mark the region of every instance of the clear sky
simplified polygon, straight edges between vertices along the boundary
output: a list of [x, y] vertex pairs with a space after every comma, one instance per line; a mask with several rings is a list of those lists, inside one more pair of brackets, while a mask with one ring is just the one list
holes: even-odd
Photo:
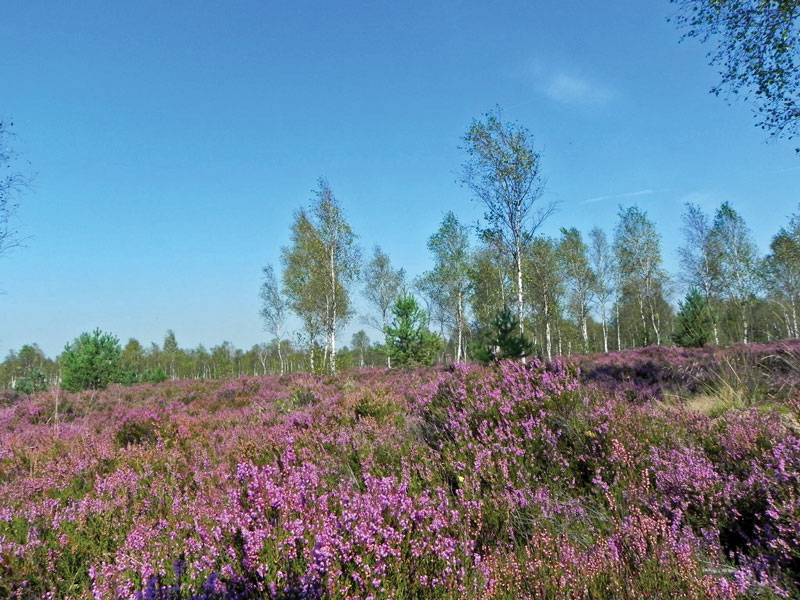
[[[472, 119], [499, 105], [505, 118], [529, 127], [541, 152], [548, 198], [562, 203], [544, 229], [554, 236], [562, 226], [613, 228], [619, 204], [637, 203], [658, 223], [666, 265], [675, 270], [682, 204], [692, 200], [710, 211], [726, 200], [744, 215], [762, 251], [800, 201], [800, 163], [791, 141], [767, 142], [746, 104], [728, 104], [707, 92], [719, 79], [698, 42], [678, 43], [680, 33], [666, 20], [675, 8], [666, 0], [467, 2], [82, 1], [4, 0], [0, 18], [0, 115], [15, 120], [16, 147], [35, 175], [33, 188], [22, 196], [17, 221], [29, 241], [0, 264], [0, 358], [11, 349], [35, 341], [52, 357], [81, 332], [98, 327], [126, 338], [160, 342], [170, 327], [183, 347], [228, 341], [245, 348], [267, 339], [257, 313], [261, 266], [279, 261], [280, 247], [287, 243], [293, 210], [308, 202], [318, 176], [327, 177], [366, 253], [377, 242], [414, 277], [430, 266], [425, 243], [449, 209], [466, 222], [476, 222], [482, 211], [456, 182], [464, 155], [459, 142]], [[343, 335], [344, 344], [360, 324], [356, 319]]]

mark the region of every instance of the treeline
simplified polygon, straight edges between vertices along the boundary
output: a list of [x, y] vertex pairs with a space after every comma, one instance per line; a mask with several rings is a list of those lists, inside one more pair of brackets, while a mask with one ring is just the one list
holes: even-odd
[[[800, 216], [796, 215], [774, 236], [768, 256], [761, 256], [741, 215], [725, 202], [711, 215], [688, 203], [682, 216], [684, 239], [680, 249], [681, 272], [671, 277], [663, 267], [660, 235], [645, 211], [636, 206], [620, 207], [613, 232], [562, 228], [558, 236], [541, 235], [540, 228], [557, 207], [543, 200], [544, 183], [540, 173], [540, 160], [528, 130], [488, 113], [484, 121], [474, 121], [463, 138], [467, 159], [463, 165], [462, 182], [485, 208], [485, 217], [476, 235], [450, 211], [427, 242], [434, 267], [411, 282], [378, 245], [365, 260], [328, 182], [322, 178], [310, 206], [295, 213], [290, 244], [282, 250], [280, 277], [272, 264], [264, 269], [262, 318], [277, 344], [285, 337], [289, 313], [294, 313], [302, 324], [296, 349], [304, 352], [311, 371], [337, 372], [336, 334], [354, 316], [353, 299], [360, 290], [372, 310], [371, 321], [380, 333], [398, 329], [398, 300], [413, 293], [425, 307], [425, 327], [440, 338], [436, 358], [439, 362], [460, 362], [487, 355], [487, 347], [497, 336], [497, 321], [507, 308], [516, 316], [517, 336], [527, 343], [528, 352], [544, 357], [676, 343], [684, 345], [725, 344], [798, 337], [797, 302], [800, 291]], [[686, 294], [676, 315], [673, 299]], [[392, 352], [387, 352], [387, 366], [391, 366]], [[392, 336], [386, 337], [386, 346], [391, 349]]]
[[[123, 345], [111, 334], [101, 334], [95, 347], [85, 353], [93, 357], [104, 356], [111, 369], [96, 369], [96, 364], [104, 361], [94, 359], [82, 367], [78, 366], [78, 378], [74, 389], [104, 388], [109, 383], [128, 385], [136, 383], [154, 383], [170, 379], [218, 379], [246, 375], [265, 375], [279, 373], [283, 363], [284, 372], [307, 371], [307, 357], [295, 343], [284, 339], [280, 354], [276, 342], [258, 344], [247, 350], [239, 349], [227, 341], [208, 349], [201, 345], [195, 348], [179, 348], [174, 332], [169, 329], [161, 345], [154, 343], [143, 345], [136, 339], [130, 339]], [[55, 386], [65, 387], [65, 352], [53, 359], [46, 356], [37, 344], [24, 345], [19, 351], [10, 351], [0, 365], [0, 388], [25, 393], [43, 391]], [[344, 347], [337, 352], [338, 363], [345, 369], [382, 366], [385, 362], [385, 353], [382, 344], [372, 344], [366, 332], [360, 331], [352, 336], [351, 348]], [[68, 346], [74, 348], [81, 337]], [[102, 370], [101, 379], [97, 380], [97, 372]]]
[[[411, 281], [378, 245], [366, 257], [327, 180], [320, 179], [312, 202], [295, 213], [288, 246], [282, 248], [280, 264], [263, 268], [260, 315], [271, 341], [241, 351], [228, 342], [209, 348], [181, 349], [170, 330], [161, 345], [143, 346], [134, 338], [118, 349], [112, 380], [127, 383], [165, 379], [221, 378], [245, 374], [284, 373], [301, 370], [324, 373], [363, 366], [393, 366], [485, 360], [493, 356], [534, 354], [543, 357], [675, 343], [694, 346], [800, 337], [797, 313], [800, 290], [800, 208], [774, 236], [767, 256], [761, 256], [741, 215], [727, 202], [710, 215], [694, 204], [685, 205], [679, 274], [669, 275], [663, 267], [660, 235], [645, 211], [636, 206], [620, 207], [613, 231], [562, 228], [557, 236], [542, 235], [540, 228], [558, 207], [544, 201], [539, 157], [528, 130], [491, 114], [472, 123], [463, 139], [466, 156], [461, 181], [485, 209], [484, 220], [476, 231], [462, 223], [454, 212], [448, 212], [427, 243], [434, 267]], [[51, 361], [34, 344], [10, 353], [0, 367], [0, 387], [38, 390], [63, 381], [64, 354]], [[342, 348], [339, 334], [356, 316], [356, 297], [360, 294], [369, 312], [359, 318], [373, 333], [373, 341], [362, 329]], [[301, 324], [292, 332], [289, 323]]]

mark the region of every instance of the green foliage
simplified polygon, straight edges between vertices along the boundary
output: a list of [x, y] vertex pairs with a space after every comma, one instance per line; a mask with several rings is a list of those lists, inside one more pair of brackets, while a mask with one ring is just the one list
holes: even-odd
[[437, 351], [441, 348], [442, 342], [440, 338], [428, 330], [426, 325], [427, 315], [417, 304], [416, 300], [411, 295], [404, 295], [397, 300], [393, 308], [394, 321], [385, 330], [387, 347], [394, 365], [400, 367], [407, 367], [434, 364]]
[[163, 368], [159, 366], [153, 369], [149, 369], [142, 373], [140, 377], [140, 381], [144, 383], [159, 383], [167, 380], [168, 376], [166, 372]]
[[90, 333], [83, 333], [75, 340], [66, 346], [60, 358], [62, 369], [62, 377], [61, 386], [66, 390], [75, 392], [87, 389], [104, 389], [110, 383], [116, 379], [120, 362], [121, 350], [118, 338], [109, 333], [104, 333], [97, 329]]
[[473, 355], [476, 359], [485, 364], [495, 360], [511, 359], [518, 360], [533, 353], [533, 347], [526, 338], [519, 334], [519, 324], [517, 319], [510, 308], [505, 307], [492, 319], [490, 332], [479, 341], [473, 351]]
[[680, 308], [672, 338], [677, 345], [684, 347], [701, 347], [707, 344], [713, 337], [713, 317], [707, 301], [697, 289], [692, 289], [687, 295], [684, 301], [680, 303]]
[[37, 392], [46, 391], [48, 388], [48, 384], [46, 375], [43, 369], [38, 366], [34, 366], [27, 372], [23, 378], [17, 381], [14, 387], [14, 391], [20, 393], [31, 394]]
[[680, 11], [673, 20], [684, 30], [684, 38], [698, 38], [703, 42], [715, 41], [717, 47], [708, 53], [712, 64], [720, 67], [721, 83], [710, 90], [717, 95], [726, 90], [735, 95], [744, 92], [741, 96], [752, 103], [762, 120], [757, 124], [774, 136], [791, 138], [800, 132], [800, 77], [798, 71], [798, 48], [800, 44], [800, 3], [795, 0], [744, 2], [721, 0], [670, 0], [679, 6]]

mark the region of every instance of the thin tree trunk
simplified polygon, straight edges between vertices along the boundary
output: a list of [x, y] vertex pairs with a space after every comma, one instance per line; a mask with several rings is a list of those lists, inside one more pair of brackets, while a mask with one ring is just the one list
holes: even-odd
[[605, 304], [603, 303], [601, 307], [601, 315], [603, 335], [604, 347], [604, 352], [608, 354], [608, 338], [606, 317]]
[[644, 341], [644, 346], [648, 346], [648, 340], [649, 340], [645, 317], [644, 315], [643, 300], [641, 294], [638, 299], [638, 305], [639, 303], [641, 322], [643, 327]]
[[621, 351], [621, 331], [620, 327], [619, 308], [618, 301], [616, 304], [615, 302], [616, 320], [617, 344], [617, 352]]
[[582, 316], [582, 326], [583, 348], [583, 352], [586, 353], [588, 352], [588, 332], [587, 317], [585, 311]]
[[[520, 336], [524, 337], [523, 312], [524, 314], [523, 295], [522, 261], [520, 242], [517, 241], [516, 250], [517, 289], [518, 316]], [[526, 364], [526, 358], [524, 355], [521, 359], [522, 364]]]
[[[385, 334], [387, 327], [387, 322], [386, 309], [382, 309], [382, 332]], [[388, 351], [386, 357], [387, 363], [387, 368], [391, 369], [391, 357]]]
[[560, 324], [557, 328], [558, 344], [558, 352], [559, 356], [563, 356], [563, 351], [562, 340], [563, 342], [562, 333], [562, 329]]
[[462, 303], [462, 294], [459, 290], [458, 296], [457, 319], [457, 345], [456, 362], [462, 362], [462, 333], [463, 325], [462, 323], [463, 319], [462, 312], [463, 308]]
[[523, 297], [522, 261], [521, 253], [521, 249], [517, 247], [516, 257], [517, 285], [517, 301], [519, 328], [520, 335], [524, 335], [523, 312], [524, 314]]
[[654, 309], [652, 305], [652, 301], [647, 304], [649, 304], [651, 321], [656, 337], [656, 342], [659, 347], [661, 344], [660, 329], [657, 324], [657, 321]]
[[546, 351], [548, 360], [552, 360], [552, 349], [551, 330], [549, 310], [549, 305], [548, 298], [545, 292], [544, 299], [545, 325]]
[[746, 307], [743, 302], [741, 311], [743, 331], [743, 343], [748, 345], [748, 322], [746, 314]]
[[330, 364], [330, 371], [332, 375], [336, 375], [336, 336], [337, 314], [337, 301], [336, 288], [337, 286], [336, 279], [335, 256], [333, 244], [330, 251], [331, 286], [332, 306], [331, 325], [329, 335], [330, 353], [331, 351]]

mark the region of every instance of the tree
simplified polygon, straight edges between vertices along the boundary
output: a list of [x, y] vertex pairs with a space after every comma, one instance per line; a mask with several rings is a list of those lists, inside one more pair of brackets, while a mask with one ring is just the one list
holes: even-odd
[[336, 374], [336, 334], [346, 323], [352, 313], [349, 295], [349, 289], [357, 276], [360, 262], [360, 252], [355, 243], [356, 237], [347, 223], [327, 181], [321, 178], [309, 214], [302, 208], [296, 215], [292, 227], [291, 246], [282, 249], [282, 259], [284, 264], [283, 281], [288, 303], [304, 324], [309, 354], [311, 370], [315, 370], [314, 356], [319, 335], [324, 332], [326, 339], [325, 354], [330, 374]]
[[212, 377], [216, 379], [228, 378], [237, 375], [236, 364], [235, 362], [236, 350], [230, 341], [223, 341], [222, 343], [210, 349], [210, 359], [212, 370]]
[[[538, 236], [525, 246], [524, 255], [526, 270], [526, 276], [525, 283], [531, 299], [531, 303], [538, 326], [533, 330], [543, 333], [543, 344], [538, 346], [543, 348], [547, 359], [551, 361], [553, 354], [553, 330], [559, 319], [561, 301], [563, 294], [563, 277], [559, 270], [557, 247], [556, 242], [549, 237]], [[534, 345], [538, 345], [534, 336]]]
[[19, 245], [21, 241], [17, 230], [13, 228], [13, 218], [19, 205], [15, 201], [16, 195], [27, 183], [27, 178], [15, 168], [16, 153], [11, 147], [11, 140], [14, 135], [11, 130], [13, 123], [8, 121], [0, 120], [0, 257]]
[[365, 355], [370, 347], [370, 340], [365, 331], [361, 330], [353, 334], [351, 343], [353, 351], [357, 352], [359, 359], [359, 368], [363, 368], [365, 365]]
[[162, 347], [163, 355], [168, 363], [168, 374], [171, 379], [176, 379], [176, 371], [175, 366], [180, 350], [173, 330], [169, 329], [166, 333]]
[[770, 245], [770, 254], [766, 260], [768, 283], [770, 289], [781, 305], [787, 332], [789, 337], [800, 337], [797, 313], [800, 300], [800, 212], [791, 216], [788, 226], [781, 229], [773, 238]]
[[386, 346], [397, 367], [429, 366], [434, 364], [437, 351], [442, 343], [439, 337], [427, 330], [427, 315], [421, 310], [413, 296], [403, 295], [397, 299], [393, 308], [393, 321], [386, 329]]
[[331, 374], [336, 374], [336, 333], [349, 319], [352, 314], [349, 297], [349, 287], [355, 280], [359, 272], [360, 260], [360, 252], [355, 242], [356, 236], [345, 219], [342, 211], [328, 183], [323, 177], [318, 180], [319, 188], [316, 192], [316, 198], [312, 208], [312, 213], [315, 218], [318, 237], [321, 244], [325, 262], [323, 285], [326, 308], [323, 323], [327, 335]]
[[121, 350], [118, 338], [109, 333], [104, 333], [96, 328], [91, 334], [83, 333], [70, 344], [67, 344], [59, 360], [62, 371], [61, 387], [66, 390], [74, 392], [89, 389], [95, 390], [104, 389], [116, 378], [121, 356]]
[[721, 205], [716, 214], [710, 235], [714, 244], [718, 245], [723, 296], [734, 305], [738, 313], [741, 330], [741, 339], [746, 345], [749, 340], [749, 321], [748, 314], [751, 302], [759, 288], [759, 262], [757, 249], [743, 218], [726, 202]]
[[45, 367], [49, 361], [37, 344], [25, 344], [16, 355], [11, 354], [11, 360], [14, 364], [14, 371], [21, 376], [14, 379], [13, 389], [18, 392], [30, 394], [35, 392], [44, 391], [48, 388], [47, 374], [45, 371]]
[[453, 212], [447, 212], [438, 231], [428, 239], [428, 248], [434, 258], [434, 268], [422, 276], [422, 287], [430, 291], [429, 295], [437, 299], [444, 309], [450, 313], [455, 330], [456, 344], [455, 363], [466, 359], [466, 349], [464, 341], [466, 325], [466, 298], [469, 287], [469, 261], [470, 255], [468, 231], [458, 220]]
[[698, 38], [704, 43], [714, 39], [717, 47], [708, 53], [711, 63], [720, 67], [721, 83], [710, 90], [718, 96], [725, 89], [737, 96], [742, 91], [746, 101], [751, 101], [760, 117], [759, 126], [777, 137], [784, 136], [790, 139], [800, 131], [800, 0], [670, 0], [681, 9], [674, 20], [684, 31], [684, 38]]
[[592, 291], [595, 304], [600, 313], [603, 334], [604, 352], [608, 353], [608, 346], [607, 307], [615, 291], [615, 264], [613, 251], [608, 243], [605, 233], [602, 229], [596, 227], [591, 230], [589, 235], [590, 241], [589, 258], [591, 267], [594, 274], [594, 285]]
[[118, 382], [127, 385], [131, 385], [140, 381], [142, 374], [145, 370], [144, 363], [144, 350], [139, 341], [131, 337], [121, 351], [120, 360], [116, 378]]
[[667, 276], [661, 265], [660, 235], [656, 231], [655, 226], [647, 217], [646, 213], [634, 206], [626, 209], [620, 207], [619, 220], [615, 232], [614, 248], [620, 276], [622, 292], [636, 301], [641, 321], [645, 346], [650, 342], [645, 314], [647, 311], [657, 346], [661, 344], [661, 315], [659, 311], [663, 292], [667, 281]]
[[580, 328], [584, 352], [588, 352], [588, 320], [592, 295], [595, 288], [595, 274], [590, 265], [588, 255], [588, 248], [584, 242], [579, 231], [574, 228], [569, 229], [561, 228], [562, 237], [558, 247], [558, 254], [561, 270], [564, 275], [566, 286], [569, 292], [568, 306], [579, 324]]
[[488, 335], [481, 340], [474, 352], [476, 358], [483, 363], [488, 363], [494, 360], [519, 360], [531, 354], [533, 350], [532, 346], [526, 338], [519, 334], [517, 321], [513, 312], [508, 307], [504, 307], [495, 317], [492, 321]]
[[14, 386], [14, 391], [20, 393], [31, 394], [48, 390], [48, 383], [46, 374], [41, 366], [34, 366], [25, 373], [21, 379], [17, 380]]
[[[379, 313], [379, 320], [375, 325], [383, 334], [388, 323], [388, 318], [390, 310], [405, 287], [405, 272], [402, 268], [394, 269], [391, 264], [389, 257], [380, 247], [376, 245], [373, 252], [373, 256], [363, 270], [364, 294], [368, 301], [376, 307]], [[391, 368], [391, 356], [387, 353], [387, 366]]]
[[272, 334], [277, 343], [280, 375], [285, 374], [285, 363], [281, 347], [284, 336], [289, 307], [286, 299], [276, 279], [272, 265], [263, 268], [263, 278], [260, 293], [262, 304], [260, 312], [266, 331]]
[[487, 113], [485, 121], [474, 121], [464, 137], [468, 159], [463, 168], [462, 182], [469, 188], [486, 209], [485, 218], [490, 228], [502, 242], [503, 247], [515, 266], [517, 294], [517, 317], [519, 321], [520, 334], [524, 335], [523, 253], [525, 241], [533, 236], [541, 225], [555, 210], [555, 202], [541, 203], [544, 184], [540, 172], [540, 155], [534, 151], [532, 139], [528, 130], [513, 123], [503, 124], [498, 114]]
[[719, 337], [716, 312], [713, 304], [718, 301], [722, 282], [722, 264], [721, 259], [722, 253], [718, 238], [712, 235], [712, 231], [707, 216], [700, 207], [686, 202], [686, 209], [682, 216], [685, 244], [678, 249], [683, 278], [690, 289], [695, 288], [703, 295], [707, 309], [712, 319], [712, 332], [715, 344], [719, 346]]
[[486, 231], [481, 234], [481, 246], [471, 255], [469, 272], [470, 282], [470, 298], [471, 310], [478, 329], [488, 327], [496, 315], [508, 306], [508, 302], [512, 295], [512, 289], [506, 257], [495, 236], [490, 232]]
[[672, 336], [673, 341], [678, 345], [684, 347], [701, 347], [707, 344], [712, 338], [714, 324], [708, 302], [701, 292], [693, 288], [687, 295], [684, 301], [679, 303], [679, 310], [676, 321], [676, 326]]
[[326, 309], [324, 289], [324, 270], [325, 262], [321, 250], [321, 244], [316, 229], [303, 208], [296, 213], [291, 230], [291, 246], [282, 248], [283, 276], [284, 290], [290, 307], [298, 316], [303, 324], [304, 336], [298, 333], [299, 340], [308, 349], [310, 371], [315, 372], [315, 352]]

